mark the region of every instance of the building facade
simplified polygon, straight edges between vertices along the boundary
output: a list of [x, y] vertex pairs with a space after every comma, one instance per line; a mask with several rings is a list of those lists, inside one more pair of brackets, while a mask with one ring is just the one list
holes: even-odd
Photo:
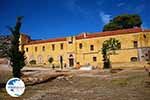
[[110, 56], [110, 59], [112, 63], [132, 62], [133, 61], [142, 62], [149, 61], [150, 59], [150, 30], [144, 30], [140, 28], [133, 28], [131, 29], [127, 29], [112, 31], [101, 32], [93, 33], [82, 33], [76, 36], [72, 36], [63, 38], [59, 38], [44, 40], [32, 40], [27, 36], [25, 35], [21, 35], [20, 41], [21, 45], [21, 49], [25, 51], [26, 58], [28, 64], [31, 60], [36, 60], [36, 63], [39, 64], [45, 65], [49, 64], [48, 60], [51, 56], [54, 59], [53, 64], [56, 66], [60, 66], [60, 60], [62, 60], [64, 66], [65, 63], [68, 67], [75, 67], [77, 63], [81, 65], [84, 65], [89, 64], [96, 67], [102, 67], [103, 62], [103, 58], [101, 52], [102, 45], [104, 41], [110, 39], [110, 38], [114, 38], [120, 41], [122, 47], [118, 50], [116, 50], [116, 54]]

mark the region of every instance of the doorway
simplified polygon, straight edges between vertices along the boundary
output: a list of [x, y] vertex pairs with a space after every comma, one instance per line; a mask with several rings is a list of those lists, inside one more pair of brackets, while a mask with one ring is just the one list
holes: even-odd
[[74, 58], [69, 58], [69, 66], [72, 67], [74, 66]]
[[40, 54], [38, 57], [38, 63], [41, 64], [43, 63], [43, 58]]
[[74, 66], [74, 57], [71, 53], [69, 56], [69, 66], [72, 67]]

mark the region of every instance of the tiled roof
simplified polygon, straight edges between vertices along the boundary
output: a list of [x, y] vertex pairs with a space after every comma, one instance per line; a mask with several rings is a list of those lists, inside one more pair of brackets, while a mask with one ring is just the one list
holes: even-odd
[[150, 32], [150, 29], [144, 29], [146, 30], [142, 30], [145, 32]]
[[83, 34], [81, 34], [77, 36], [76, 37], [77, 41], [79, 39], [91, 38], [98, 37], [110, 36], [115, 35], [125, 34], [134, 33], [140, 32], [143, 30], [140, 28], [134, 28], [130, 29], [126, 29], [111, 31], [99, 32], [90, 34], [86, 34], [86, 36]]
[[42, 40], [32, 40], [27, 44], [24, 45], [38, 44], [42, 43], [53, 42], [66, 41], [66, 38], [56, 38], [54, 39]]
[[[150, 32], [150, 30], [143, 30], [140, 28], [132, 28], [130, 29], [125, 29], [112, 31], [98, 32], [90, 34], [85, 33], [81, 34], [80, 34], [74, 37], [78, 40], [81, 39], [93, 38], [98, 37], [110, 36], [115, 35], [128, 34], [132, 33], [145, 32]], [[53, 42], [66, 41], [66, 38], [55, 38], [55, 39], [41, 40], [34, 40], [36, 41], [31, 40], [28, 44], [25, 45], [37, 44], [42, 43]]]

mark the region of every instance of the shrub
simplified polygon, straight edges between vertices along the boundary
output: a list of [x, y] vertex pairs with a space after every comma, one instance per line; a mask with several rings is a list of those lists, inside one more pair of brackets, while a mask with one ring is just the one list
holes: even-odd
[[36, 64], [36, 60], [32, 60], [29, 62], [31, 65]]
[[51, 64], [54, 60], [51, 56], [48, 60], [49, 63]]

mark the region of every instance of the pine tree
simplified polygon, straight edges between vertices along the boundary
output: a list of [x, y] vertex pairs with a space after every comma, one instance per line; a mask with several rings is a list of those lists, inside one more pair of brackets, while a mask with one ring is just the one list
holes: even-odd
[[20, 33], [21, 23], [22, 25], [21, 21], [23, 17], [21, 16], [22, 17], [18, 17], [17, 20], [15, 27], [11, 28], [13, 27], [9, 27], [9, 31], [10, 30], [12, 34], [10, 35], [12, 35], [11, 40], [11, 47], [8, 55], [9, 55], [11, 63], [11, 65], [13, 69], [13, 76], [16, 77], [20, 78], [21, 76], [21, 70], [25, 65], [25, 58], [24, 54], [25, 52], [23, 51], [19, 51], [19, 43]]
[[139, 15], [135, 14], [122, 14], [120, 15], [115, 17], [111, 20], [110, 21], [108, 24], [104, 25], [103, 30], [104, 31], [110, 31], [122, 29], [125, 29], [137, 27], [141, 27], [142, 23], [141, 17]]

